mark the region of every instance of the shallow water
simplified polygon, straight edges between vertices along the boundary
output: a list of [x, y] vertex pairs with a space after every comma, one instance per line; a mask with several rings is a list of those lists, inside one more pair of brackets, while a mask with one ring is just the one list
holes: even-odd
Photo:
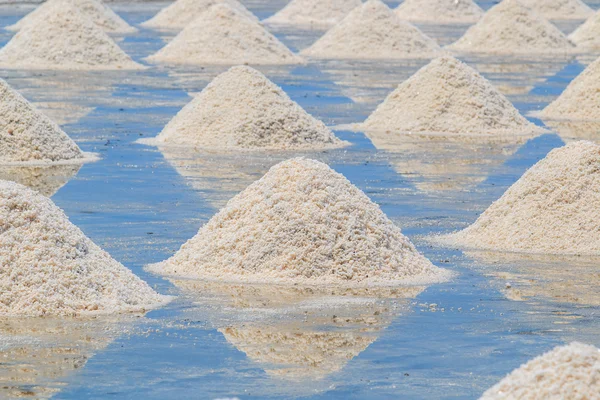
[[[65, 171], [0, 169], [0, 175], [42, 187], [89, 237], [162, 293], [180, 296], [175, 302], [132, 322], [97, 321], [80, 327], [81, 322], [45, 323], [4, 321], [0, 328], [0, 349], [6, 362], [0, 366], [0, 397], [106, 398], [157, 399], [239, 397], [243, 399], [288, 398], [334, 398], [473, 399], [523, 362], [559, 344], [579, 340], [599, 346], [600, 306], [597, 260], [577, 258], [543, 259], [502, 254], [469, 254], [433, 246], [425, 236], [459, 229], [469, 224], [531, 165], [573, 137], [598, 138], [594, 126], [568, 126], [528, 140], [492, 146], [409, 140], [400, 148], [379, 150], [361, 133], [337, 132], [354, 145], [344, 150], [302, 154], [325, 161], [364, 191], [387, 213], [434, 263], [457, 272], [454, 280], [444, 284], [385, 292], [321, 292], [306, 288], [281, 288], [208, 285], [190, 281], [171, 282], [144, 271], [143, 266], [169, 257], [207, 221], [227, 200], [263, 174], [271, 165], [298, 154], [282, 153], [235, 155], [172, 153], [134, 143], [138, 138], [155, 136], [175, 113], [224, 68], [158, 68], [133, 73], [87, 73], [0, 71], [2, 77], [59, 122], [84, 150], [101, 154], [100, 161]], [[301, 105], [331, 126], [362, 121], [393, 88], [425, 63], [418, 61], [401, 63], [321, 62], [295, 68], [259, 68]], [[585, 67], [576, 59], [503, 60], [495, 58], [464, 58], [505, 92], [522, 113], [538, 110], [554, 98]], [[143, 29], [119, 42], [138, 62], [164, 45], [160, 34]], [[114, 8], [134, 25], [154, 15], [157, 5], [120, 4]], [[308, 45], [305, 34], [288, 30], [277, 35], [295, 50]], [[14, 23], [27, 9], [0, 8], [0, 27]], [[254, 3], [258, 15], [267, 16], [274, 10]], [[66, 346], [60, 328], [75, 332]], [[12, 34], [0, 31], [0, 42], [5, 43]]]

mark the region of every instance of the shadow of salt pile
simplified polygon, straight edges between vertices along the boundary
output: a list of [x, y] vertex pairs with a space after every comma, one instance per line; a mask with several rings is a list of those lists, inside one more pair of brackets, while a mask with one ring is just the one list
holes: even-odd
[[565, 143], [580, 140], [600, 141], [600, 121], [594, 121], [556, 120], [544, 120], [545, 125], [547, 126], [557, 133]]
[[0, 180], [14, 181], [37, 191], [47, 197], [53, 196], [56, 192], [71, 180], [78, 173], [83, 164], [60, 164], [58, 165], [18, 166], [19, 165], [0, 165]]

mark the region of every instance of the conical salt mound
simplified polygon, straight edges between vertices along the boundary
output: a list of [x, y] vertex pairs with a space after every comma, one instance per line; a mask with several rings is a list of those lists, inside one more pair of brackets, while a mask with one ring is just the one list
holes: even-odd
[[48, 8], [37, 17], [39, 23], [25, 25], [0, 51], [0, 67], [12, 69], [40, 69], [85, 70], [134, 69], [143, 68], [122, 51], [114, 41], [100, 28], [79, 12], [77, 8], [68, 2], [64, 2], [60, 8]]
[[578, 76], [570, 83], [561, 95], [544, 109], [539, 115], [545, 119], [560, 119], [583, 120], [600, 121], [600, 59], [598, 59], [591, 64]]
[[406, 0], [394, 10], [398, 16], [402, 19], [415, 22], [428, 22], [440, 24], [442, 23], [451, 24], [462, 24], [475, 23], [484, 15], [484, 11], [475, 3], [471, 0]]
[[532, 9], [540, 14], [545, 18], [551, 20], [572, 20], [570, 19], [583, 20], [589, 18], [594, 14], [594, 11], [581, 0], [518, 0], [524, 5]]
[[5, 81], [0, 79], [0, 163], [29, 162], [51, 162], [83, 159], [84, 155], [77, 145], [61, 130], [59, 126], [35, 108], [24, 98], [10, 87]]
[[344, 177], [320, 162], [301, 158], [296, 158], [277, 164], [267, 174], [236, 196], [169, 260], [150, 268], [161, 274], [235, 282], [246, 282], [356, 286], [374, 285], [389, 286], [404, 283], [430, 283], [448, 279], [448, 272], [431, 264], [367, 196]]
[[308, 27], [325, 28], [331, 27], [339, 22], [351, 11], [355, 8], [362, 5], [362, 0], [330, 0], [326, 1], [320, 0], [293, 0], [277, 13], [264, 21], [268, 24], [293, 25]]
[[226, 4], [239, 12], [243, 15], [253, 20], [258, 21], [258, 19], [237, 0], [178, 0], [173, 3], [159, 12], [159, 13], [149, 20], [142, 23], [142, 26], [153, 28], [177, 30], [185, 28], [189, 24], [214, 5], [219, 4]]
[[294, 54], [282, 43], [257, 22], [246, 17], [236, 10], [225, 4], [218, 4], [213, 6], [190, 24], [167, 45], [152, 56], [148, 57], [148, 61], [172, 64], [216, 64], [235, 65], [239, 64], [272, 65], [297, 64], [303, 61]]
[[531, 123], [519, 113], [512, 103], [477, 72], [465, 64], [450, 56], [444, 56], [434, 60], [418, 71], [410, 78], [398, 86], [368, 118], [362, 127], [367, 131], [376, 131], [402, 133], [443, 133], [484, 136], [503, 134], [510, 135], [543, 133], [543, 129]]
[[546, 399], [597, 399], [600, 392], [600, 350], [594, 346], [575, 342], [568, 345], [558, 347], [528, 362], [515, 370], [498, 383], [484, 393], [480, 400], [521, 399], [541, 400]]
[[438, 54], [441, 50], [435, 41], [425, 35], [417, 28], [405, 21], [400, 20], [391, 9], [379, 0], [370, 0], [361, 6], [356, 8], [338, 24], [331, 29], [311, 46], [303, 51], [301, 54], [317, 58], [341, 59], [395, 59], [418, 58], [431, 58]]
[[569, 39], [579, 47], [577, 48], [593, 50], [600, 50], [600, 11], [589, 18], [585, 23], [580, 26], [573, 32], [569, 35]]
[[588, 141], [578, 141], [552, 151], [546, 157], [531, 168], [477, 219], [475, 223], [461, 231], [441, 238], [441, 241], [473, 249], [485, 249], [501, 251], [552, 254], [577, 254], [600, 255], [600, 242], [598, 214], [600, 207], [600, 168], [600, 146]]
[[81, 14], [88, 18], [107, 33], [124, 34], [136, 32], [138, 30], [131, 26], [120, 17], [106, 5], [99, 0], [48, 0], [16, 23], [6, 28], [8, 30], [16, 31], [29, 24], [40, 24], [44, 15], [52, 9], [58, 9], [64, 7], [64, 2], [69, 2], [79, 10]]
[[194, 146], [205, 149], [318, 149], [342, 147], [348, 144], [338, 139], [325, 125], [308, 114], [296, 103], [291, 100], [284, 91], [259, 72], [249, 67], [239, 66], [231, 69], [215, 78], [209, 85], [173, 118], [155, 140], [160, 144], [168, 144]]
[[561, 31], [547, 20], [527, 7], [523, 6], [518, 0], [504, 0], [489, 10], [477, 24], [473, 26], [456, 42], [446, 47], [450, 50], [462, 52], [475, 52], [501, 54], [563, 54], [573, 51], [575, 47]]
[[0, 254], [0, 315], [52, 315], [107, 314], [145, 310], [163, 304], [168, 299], [153, 291], [150, 287], [85, 236], [51, 200], [24, 186], [9, 181], [0, 181], [0, 246], [2, 250]]

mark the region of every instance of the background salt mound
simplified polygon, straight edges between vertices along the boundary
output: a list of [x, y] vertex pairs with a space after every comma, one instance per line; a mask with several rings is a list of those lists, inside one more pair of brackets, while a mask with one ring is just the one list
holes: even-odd
[[573, 32], [569, 35], [569, 39], [580, 48], [597, 50], [600, 49], [600, 12], [597, 12]]
[[418, 71], [406, 81], [399, 85], [369, 117], [362, 126], [366, 131], [395, 132], [405, 132], [442, 133], [485, 136], [497, 135], [540, 134], [545, 130], [536, 126], [523, 117], [507, 98], [498, 91], [480, 74], [465, 64], [450, 56], [445, 56], [436, 59]]
[[309, 48], [302, 51], [302, 55], [325, 58], [372, 59], [418, 58], [428, 58], [433, 57], [441, 51], [436, 42], [423, 34], [420, 30], [409, 23], [401, 20], [383, 3], [379, 0], [370, 0], [361, 6], [356, 8], [338, 24], [331, 29]]
[[148, 61], [175, 64], [219, 64], [234, 65], [238, 64], [273, 65], [295, 64], [303, 62], [300, 58], [292, 53], [289, 49], [257, 22], [246, 17], [236, 10], [224, 4], [216, 4], [191, 23], [167, 45], [152, 56], [148, 57]]
[[425, 283], [438, 282], [448, 278], [448, 272], [431, 264], [367, 196], [344, 177], [320, 162], [301, 158], [296, 158], [277, 164], [267, 174], [236, 196], [170, 259], [150, 268], [162, 274], [236, 282], [358, 286], [371, 285], [387, 286], [405, 283]]
[[259, 72], [249, 67], [240, 66], [232, 68], [216, 78], [197, 96], [174, 117], [154, 141], [160, 144], [191, 145], [206, 149], [320, 149], [340, 147], [348, 144], [338, 139], [325, 125], [308, 114], [296, 103], [291, 100], [284, 91]]
[[469, 248], [516, 252], [555, 254], [579, 254], [596, 255], [600, 254], [600, 221], [597, 216], [600, 209], [600, 146], [588, 141], [579, 141], [551, 151], [546, 157], [531, 168], [479, 217], [476, 222], [462, 231], [442, 237], [440, 241]]
[[156, 293], [150, 287], [85, 236], [51, 200], [24, 186], [9, 181], [0, 181], [0, 286], [0, 315], [70, 315], [88, 313], [103, 314], [138, 311], [151, 308], [165, 302], [167, 298]]
[[552, 20], [563, 20], [576, 19], [583, 20], [593, 15], [594, 11], [581, 0], [518, 0], [524, 5], [532, 9], [540, 14], [545, 18]]
[[238, 11], [243, 15], [258, 22], [256, 17], [240, 3], [236, 0], [178, 0], [173, 3], [159, 12], [158, 14], [151, 19], [142, 23], [142, 26], [153, 28], [172, 29], [182, 29], [214, 5], [219, 4], [226, 4]]
[[83, 159], [84, 155], [77, 145], [51, 120], [32, 106], [28, 101], [10, 87], [4, 80], [0, 79], [0, 162], [51, 162]]
[[550, 119], [596, 120], [600, 120], [600, 58], [591, 64], [578, 76], [571, 82], [560, 96], [543, 110], [540, 114], [541, 118]]
[[497, 384], [484, 393], [480, 400], [513, 399], [596, 399], [600, 391], [600, 349], [590, 345], [574, 342], [565, 346], [560, 346], [528, 362], [514, 371]]
[[471, 0], [405, 0], [401, 5], [396, 8], [395, 13], [402, 19], [411, 21], [424, 22], [447, 23], [475, 23], [484, 15], [484, 11], [476, 4]]
[[142, 69], [142, 66], [132, 61], [104, 31], [84, 16], [69, 2], [64, 2], [62, 7], [48, 9], [38, 16], [39, 23], [25, 25], [0, 51], [0, 66], [4, 68], [86, 70], [129, 69]]
[[458, 41], [446, 47], [449, 50], [465, 52], [477, 52], [503, 54], [539, 54], [566, 53], [574, 50], [574, 46], [562, 32], [548, 21], [530, 9], [520, 4], [518, 0], [504, 0], [489, 10], [476, 25], [472, 26]]
[[320, 0], [292, 0], [287, 6], [274, 15], [264, 21], [268, 24], [295, 25], [322, 28], [328, 28], [338, 23], [351, 11], [355, 8], [362, 5], [361, 0], [330, 0], [326, 1]]
[[98, 0], [48, 0], [16, 23], [5, 29], [16, 31], [29, 24], [38, 24], [42, 23], [42, 19], [49, 10], [56, 9], [64, 7], [64, 2], [69, 2], [79, 10], [81, 14], [88, 18], [98, 26], [108, 33], [124, 34], [136, 32], [138, 30], [131, 26], [110, 9], [110, 8]]

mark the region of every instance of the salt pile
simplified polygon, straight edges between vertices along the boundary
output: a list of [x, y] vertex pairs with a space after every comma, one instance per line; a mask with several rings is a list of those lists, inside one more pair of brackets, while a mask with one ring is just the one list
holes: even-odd
[[588, 20], [569, 35], [569, 39], [580, 48], [587, 49], [596, 50], [600, 49], [600, 11], [591, 16]]
[[51, 10], [57, 10], [63, 7], [65, 2], [69, 2], [79, 10], [81, 14], [88, 18], [107, 33], [123, 34], [132, 33], [138, 30], [131, 26], [120, 17], [106, 5], [99, 0], [48, 0], [16, 23], [5, 29], [16, 31], [29, 24], [40, 24], [43, 20], [44, 15]]
[[0, 51], [0, 67], [12, 69], [46, 69], [79, 70], [138, 69], [143, 68], [122, 51], [114, 41], [100, 28], [83, 15], [69, 2], [64, 2], [61, 7], [47, 9], [37, 17], [39, 23], [25, 25]]
[[340, 58], [359, 59], [430, 58], [438, 54], [441, 50], [435, 41], [425, 35], [417, 28], [397, 17], [392, 10], [379, 0], [370, 0], [361, 6], [356, 8], [338, 24], [331, 29], [311, 46], [303, 51], [303, 55], [322, 58]]
[[410, 283], [422, 284], [446, 280], [450, 276], [448, 272], [435, 266], [417, 251], [413, 245], [368, 197], [344, 177], [320, 162], [301, 158], [296, 158], [278, 164], [270, 169], [268, 173], [235, 197], [171, 258], [160, 264], [151, 266], [152, 270], [162, 274], [230, 282], [358, 286], [373, 285], [388, 286]]
[[330, 0], [326, 1], [320, 0], [292, 0], [288, 5], [274, 15], [264, 21], [268, 24], [295, 25], [310, 27], [325, 28], [333, 26], [342, 20], [351, 11], [355, 8], [362, 5], [362, 0]]
[[593, 15], [594, 11], [581, 0], [518, 0], [524, 5], [532, 9], [540, 14], [545, 18], [552, 20], [565, 20], [576, 19], [583, 20]]
[[319, 149], [342, 147], [349, 144], [338, 139], [325, 125], [308, 114], [281, 89], [256, 70], [249, 67], [240, 66], [232, 68], [217, 77], [198, 95], [173, 118], [156, 139], [143, 141], [148, 144], [163, 144], [193, 146], [205, 149]]
[[9, 86], [4, 80], [0, 79], [0, 163], [37, 162], [53, 162], [71, 160], [83, 160], [84, 155], [77, 145], [56, 124], [30, 104], [27, 100]]
[[574, 50], [574, 46], [562, 32], [547, 20], [530, 9], [520, 4], [518, 0], [504, 0], [489, 10], [476, 25], [472, 26], [458, 41], [446, 47], [450, 50], [464, 52], [477, 52], [503, 54], [547, 54], [566, 53]]
[[367, 131], [397, 132], [412, 133], [418, 132], [427, 133], [438, 133], [487, 136], [497, 135], [538, 134], [544, 131], [524, 118], [505, 96], [475, 70], [453, 57], [445, 56], [436, 59], [418, 71], [410, 78], [398, 86], [370, 116], [362, 126]]
[[594, 346], [575, 342], [568, 345], [558, 347], [532, 360], [515, 370], [497, 384], [484, 393], [480, 400], [511, 399], [597, 399], [600, 392], [600, 350]]
[[448, 24], [461, 23], [475, 23], [484, 15], [484, 11], [475, 3], [471, 0], [406, 0], [396, 8], [395, 12], [401, 19], [418, 22], [446, 23]]
[[591, 64], [578, 76], [571, 82], [560, 96], [546, 107], [540, 114], [541, 118], [554, 119], [593, 120], [600, 120], [600, 58]]
[[225, 4], [216, 4], [192, 22], [167, 45], [152, 56], [148, 57], [148, 61], [175, 64], [219, 64], [234, 65], [239, 64], [274, 65], [295, 64], [303, 62], [300, 58], [292, 53], [289, 49], [257, 22], [252, 20]]
[[598, 168], [600, 164], [600, 146], [588, 141], [579, 141], [551, 151], [546, 157], [531, 168], [479, 217], [476, 222], [462, 231], [439, 238], [443, 242], [474, 249], [484, 249], [500, 251], [572, 255], [577, 254], [596, 255], [600, 254], [600, 223], [597, 217], [600, 206], [600, 172]]
[[218, 4], [226, 4], [238, 11], [243, 15], [253, 20], [258, 21], [256, 17], [240, 3], [236, 0], [178, 0], [173, 3], [159, 12], [158, 14], [149, 20], [140, 25], [152, 28], [169, 29], [176, 30], [185, 28], [190, 23], [200, 16], [212, 6]]

